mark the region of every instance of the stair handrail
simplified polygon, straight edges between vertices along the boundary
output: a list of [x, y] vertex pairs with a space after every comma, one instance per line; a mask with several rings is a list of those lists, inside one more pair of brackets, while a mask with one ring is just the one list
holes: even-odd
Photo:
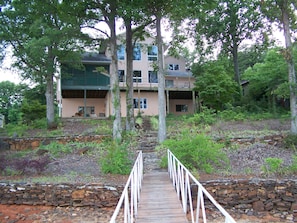
[[[190, 214], [192, 223], [199, 223], [200, 207], [202, 213], [203, 223], [206, 223], [206, 215], [204, 203], [204, 196], [205, 194], [212, 203], [222, 214], [225, 218], [225, 223], [237, 223], [222, 206], [217, 202], [194, 176], [190, 172], [176, 157], [168, 148], [167, 152], [168, 156], [168, 169], [169, 175], [178, 196], [182, 203], [182, 207], [185, 214], [187, 213], [188, 205], [189, 203]], [[194, 217], [195, 211], [193, 205], [193, 201], [192, 197], [190, 179], [195, 183], [198, 188], [197, 199], [196, 211], [196, 215]]]
[[119, 214], [122, 207], [123, 205], [124, 213], [123, 211], [124, 217], [124, 223], [130, 223], [134, 222], [134, 219], [137, 214], [138, 208], [138, 204], [140, 196], [140, 193], [143, 176], [143, 160], [142, 151], [139, 151], [139, 153], [132, 169], [121, 196], [116, 207], [114, 212], [110, 220], [110, 223], [116, 223], [116, 220]]

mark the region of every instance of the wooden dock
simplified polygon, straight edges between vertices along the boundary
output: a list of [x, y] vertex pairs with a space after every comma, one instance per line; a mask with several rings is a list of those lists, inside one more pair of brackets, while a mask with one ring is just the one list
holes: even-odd
[[144, 175], [143, 181], [138, 212], [136, 219], [136, 223], [188, 223], [186, 216], [183, 212], [181, 203], [178, 199], [177, 195], [167, 172], [152, 172]]

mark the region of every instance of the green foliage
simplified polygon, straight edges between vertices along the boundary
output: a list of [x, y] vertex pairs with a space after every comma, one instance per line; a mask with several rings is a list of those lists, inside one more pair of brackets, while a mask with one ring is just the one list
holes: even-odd
[[46, 115], [46, 105], [42, 105], [39, 101], [36, 100], [34, 101], [29, 102], [25, 101], [23, 102], [21, 110], [23, 114], [23, 121], [28, 124], [35, 120], [44, 118]]
[[290, 168], [288, 168], [291, 173], [297, 173], [297, 155], [295, 155], [294, 154], [293, 159], [291, 166], [288, 167]]
[[[175, 138], [165, 140], [162, 144], [163, 148], [167, 148], [171, 150], [174, 155], [190, 170], [201, 170], [207, 173], [212, 173], [218, 168], [225, 168], [229, 163], [228, 159], [226, 155], [222, 150], [223, 145], [216, 143], [206, 136], [202, 135], [191, 134], [186, 131], [180, 135]], [[165, 166], [167, 158], [166, 156], [162, 159], [162, 163], [161, 165]]]
[[73, 151], [75, 147], [73, 146], [74, 145], [69, 143], [65, 144], [61, 144], [54, 141], [47, 145], [43, 145], [39, 147], [39, 148], [47, 150], [53, 157], [59, 157], [63, 154], [69, 154]]
[[153, 130], [158, 130], [158, 126], [160, 124], [158, 122], [158, 118], [156, 117], [150, 117], [150, 123]]
[[283, 141], [285, 148], [295, 150], [296, 152], [297, 144], [297, 135], [295, 134], [290, 134], [286, 136]]
[[106, 150], [99, 162], [100, 165], [103, 172], [103, 173], [122, 174], [129, 174], [131, 170], [132, 166], [132, 162], [129, 156], [128, 148], [126, 143], [119, 144], [114, 141], [110, 142], [107, 148], [106, 146]]
[[224, 104], [229, 103], [233, 101], [235, 96], [238, 95], [238, 88], [236, 82], [232, 78], [232, 72], [228, 68], [228, 62], [222, 59], [215, 61], [210, 61], [202, 65], [194, 65], [192, 68], [193, 73], [196, 77], [195, 88], [199, 93], [199, 98], [203, 103], [203, 105], [211, 108], [217, 110], [221, 110], [224, 108]]
[[210, 125], [216, 122], [216, 115], [215, 110], [214, 110], [210, 108], [203, 108], [203, 112], [197, 113], [193, 115], [193, 116], [188, 119], [188, 122], [197, 126], [197, 125], [202, 124]]
[[278, 174], [282, 172], [281, 166], [283, 162], [283, 160], [279, 158], [273, 158], [269, 157], [264, 160], [265, 162], [263, 166], [260, 168], [265, 172], [263, 173], [270, 174]]

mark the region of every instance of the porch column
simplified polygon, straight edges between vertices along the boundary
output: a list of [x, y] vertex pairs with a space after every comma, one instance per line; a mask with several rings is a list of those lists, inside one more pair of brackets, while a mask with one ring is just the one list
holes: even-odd
[[196, 104], [195, 91], [192, 91], [192, 96], [193, 110], [193, 115], [196, 111]]
[[88, 90], [84, 89], [84, 117], [86, 117], [86, 111], [87, 113], [86, 104], [86, 99], [87, 95], [86, 97], [86, 91]]
[[166, 90], [166, 114], [169, 114], [170, 110], [169, 112], [170, 109], [169, 108], [169, 92], [170, 91]]

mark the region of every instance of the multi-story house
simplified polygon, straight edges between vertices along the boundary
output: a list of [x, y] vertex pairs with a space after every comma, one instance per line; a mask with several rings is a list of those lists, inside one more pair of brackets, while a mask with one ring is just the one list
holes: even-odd
[[[59, 102], [60, 112], [61, 117], [71, 117], [75, 116], [92, 117], [107, 117], [112, 114], [111, 95], [110, 96], [109, 68], [111, 61], [107, 54], [101, 53], [89, 53], [83, 55], [82, 60], [85, 69], [70, 68], [64, 65], [61, 70], [61, 79], [58, 85], [57, 97]], [[133, 51], [133, 68], [134, 96], [133, 100], [135, 115], [139, 113], [148, 116], [158, 115], [158, 82], [157, 73], [154, 69], [154, 63], [156, 63], [158, 55], [158, 50], [154, 43], [154, 38], [147, 38], [146, 40], [136, 44]], [[164, 56], [165, 78], [165, 87], [166, 103], [165, 105], [167, 114], [190, 114], [195, 112], [196, 93], [193, 89], [195, 80], [191, 73], [186, 69], [185, 60], [176, 58], [169, 56]], [[121, 101], [121, 113], [122, 117], [126, 117], [126, 63], [125, 46], [119, 42], [118, 51], [119, 82]]]

